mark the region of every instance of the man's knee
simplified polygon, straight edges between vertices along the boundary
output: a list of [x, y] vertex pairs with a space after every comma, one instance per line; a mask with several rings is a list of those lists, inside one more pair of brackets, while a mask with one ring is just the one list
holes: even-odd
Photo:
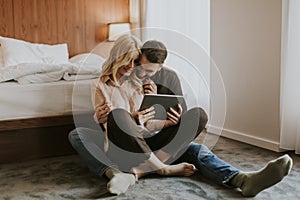
[[211, 152], [205, 145], [196, 143], [194, 142], [192, 142], [189, 146], [187, 151], [189, 152], [189, 153], [201, 158], [205, 157]]
[[78, 137], [77, 128], [75, 128], [75, 129], [71, 131], [68, 135], [68, 138], [70, 143], [73, 144], [75, 140], [77, 140], [79, 136]]
[[193, 111], [193, 115], [199, 117], [199, 121], [202, 121], [200, 122], [206, 124], [208, 120], [208, 117], [205, 111], [200, 107], [194, 107], [196, 108], [192, 108], [191, 111], [192, 113]]
[[191, 109], [187, 112], [189, 117], [189, 119], [190, 117], [192, 121], [193, 120], [198, 119], [199, 123], [199, 127], [201, 127], [201, 129], [204, 129], [208, 121], [208, 117], [206, 113], [203, 108], [198, 107], [196, 107]]

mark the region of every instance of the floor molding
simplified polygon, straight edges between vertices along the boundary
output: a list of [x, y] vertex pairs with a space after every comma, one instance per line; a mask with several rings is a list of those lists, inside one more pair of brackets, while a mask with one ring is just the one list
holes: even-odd
[[221, 136], [231, 139], [249, 144], [277, 152], [282, 152], [287, 150], [285, 150], [280, 148], [280, 146], [278, 142], [273, 141], [258, 137], [254, 136], [244, 133], [228, 129], [221, 128], [213, 126], [208, 126], [207, 131], [209, 133], [220, 135], [221, 132]]

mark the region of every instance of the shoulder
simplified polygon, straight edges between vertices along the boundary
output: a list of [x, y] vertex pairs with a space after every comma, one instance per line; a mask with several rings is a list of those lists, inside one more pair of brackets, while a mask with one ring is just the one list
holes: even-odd
[[164, 66], [158, 73], [160, 73], [157, 75], [161, 78], [169, 80], [178, 81], [179, 79], [177, 73], [172, 69]]
[[169, 77], [176, 76], [177, 78], [177, 74], [173, 69], [163, 66], [161, 70], [159, 71], [162, 73], [167, 76], [171, 76]]

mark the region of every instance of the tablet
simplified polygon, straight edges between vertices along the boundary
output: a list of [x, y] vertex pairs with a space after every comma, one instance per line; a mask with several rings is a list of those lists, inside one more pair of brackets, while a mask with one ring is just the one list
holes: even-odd
[[174, 95], [156, 94], [145, 94], [141, 105], [139, 110], [143, 110], [148, 108], [152, 106], [155, 108], [155, 115], [154, 119], [159, 119], [163, 120], [167, 119], [167, 111], [169, 111], [170, 107], [174, 108], [176, 110], [178, 109], [177, 105], [180, 104], [182, 105], [183, 101], [184, 100], [182, 95]]

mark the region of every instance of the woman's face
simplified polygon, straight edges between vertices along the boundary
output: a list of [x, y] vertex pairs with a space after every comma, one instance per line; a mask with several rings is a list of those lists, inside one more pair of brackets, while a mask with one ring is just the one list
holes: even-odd
[[121, 78], [121, 77], [125, 76], [129, 76], [136, 65], [138, 63], [139, 59], [139, 54], [137, 50], [136, 53], [133, 54], [133, 57], [128, 65], [125, 65], [119, 68], [117, 72], [117, 77]]

